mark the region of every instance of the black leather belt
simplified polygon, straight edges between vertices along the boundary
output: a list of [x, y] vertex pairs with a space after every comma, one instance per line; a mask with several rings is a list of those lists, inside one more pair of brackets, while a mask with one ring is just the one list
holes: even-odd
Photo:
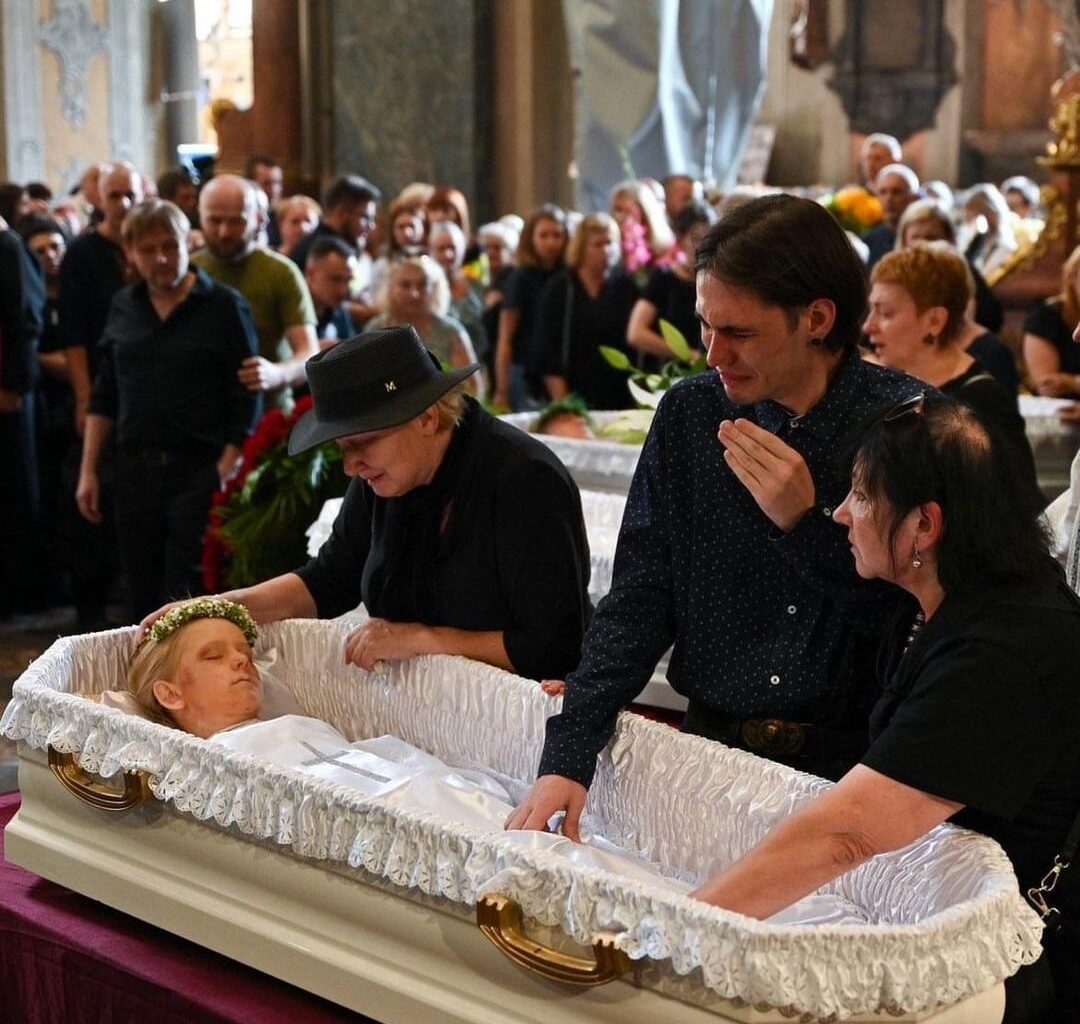
[[868, 747], [869, 740], [868, 729], [840, 729], [774, 718], [738, 719], [696, 702], [691, 702], [684, 718], [683, 731], [702, 736], [829, 778], [837, 778], [857, 762]]

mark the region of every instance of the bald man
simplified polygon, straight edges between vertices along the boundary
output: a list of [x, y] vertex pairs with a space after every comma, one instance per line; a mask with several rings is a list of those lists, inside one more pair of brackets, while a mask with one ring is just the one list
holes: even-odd
[[304, 362], [319, 351], [315, 333], [316, 313], [306, 284], [297, 266], [288, 258], [255, 244], [260, 226], [256, 186], [237, 175], [219, 175], [204, 186], [199, 199], [200, 222], [206, 246], [192, 255], [192, 262], [216, 280], [236, 289], [247, 299], [252, 311], [259, 342], [259, 355], [245, 360], [239, 372], [241, 382], [252, 391], [264, 392], [269, 405], [285, 403], [292, 387], [305, 382]]
[[883, 256], [894, 248], [896, 237], [896, 230], [900, 219], [907, 207], [919, 197], [920, 182], [918, 177], [912, 169], [902, 164], [895, 163], [887, 165], [879, 171], [875, 183], [875, 190], [882, 207], [882, 221], [861, 236], [869, 248], [868, 271]]

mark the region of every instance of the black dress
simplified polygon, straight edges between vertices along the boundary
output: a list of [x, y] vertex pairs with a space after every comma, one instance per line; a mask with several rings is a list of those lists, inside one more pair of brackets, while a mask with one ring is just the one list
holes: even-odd
[[600, 346], [615, 348], [630, 356], [626, 340], [627, 327], [632, 309], [639, 296], [637, 285], [622, 272], [613, 272], [604, 282], [596, 297], [588, 293], [576, 272], [568, 270], [549, 282], [541, 293], [537, 313], [536, 336], [543, 374], [564, 377], [571, 391], [582, 397], [591, 409], [622, 409], [632, 407], [634, 403], [628, 389], [626, 373], [611, 366], [599, 351]]
[[577, 664], [584, 630], [591, 612], [588, 590], [590, 559], [578, 490], [567, 471], [549, 449], [528, 435], [489, 416], [473, 399], [467, 399], [468, 409], [431, 483], [396, 498], [379, 498], [359, 479], [352, 480], [331, 536], [314, 559], [297, 571], [314, 600], [320, 617], [335, 617], [363, 603], [371, 616], [477, 631], [502, 631], [508, 657], [518, 674], [533, 678], [562, 678]]
[[1023, 331], [1040, 337], [1049, 342], [1058, 352], [1061, 372], [1080, 375], [1080, 346], [1072, 340], [1074, 325], [1070, 325], [1065, 322], [1060, 298], [1052, 298], [1041, 303], [1031, 309], [1024, 320]]

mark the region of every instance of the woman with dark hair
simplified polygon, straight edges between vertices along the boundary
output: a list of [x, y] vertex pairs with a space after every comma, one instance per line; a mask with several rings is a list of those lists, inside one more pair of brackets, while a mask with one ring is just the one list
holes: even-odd
[[[765, 918], [873, 857], [908, 845], [947, 819], [990, 836], [1001, 844], [1016, 870], [1022, 892], [1038, 887], [1066, 844], [1080, 811], [1080, 690], [1073, 679], [1080, 654], [1080, 605], [1047, 553], [1040, 525], [1028, 514], [1022, 491], [1007, 485], [1009, 466], [972, 410], [941, 396], [916, 396], [873, 420], [858, 437], [849, 493], [833, 517], [847, 529], [857, 573], [865, 579], [885, 579], [908, 593], [881, 648], [878, 665], [884, 692], [870, 718], [871, 748], [838, 784], [777, 825], [746, 855], [700, 887], [694, 896], [753, 917]], [[1047, 955], [1006, 982], [1006, 1023], [1077, 1020], [1080, 954], [1072, 935], [1044, 938]], [[1080, 885], [1065, 872], [1053, 893], [1045, 895], [1072, 928], [1080, 921]]]
[[664, 361], [671, 359], [673, 355], [660, 332], [659, 320], [664, 319], [678, 329], [692, 348], [697, 348], [701, 340], [695, 312], [696, 297], [694, 259], [697, 246], [708, 229], [716, 220], [715, 212], [705, 203], [695, 200], [683, 206], [672, 219], [679, 257], [672, 265], [655, 267], [650, 272], [642, 295], [633, 308], [627, 329], [627, 342], [633, 348], [646, 355]]
[[1046, 504], [1038, 489], [1034, 459], [1015, 400], [986, 369], [957, 343], [971, 295], [966, 263], [954, 249], [942, 243], [923, 243], [885, 255], [875, 266], [871, 275], [870, 312], [864, 326], [879, 362], [904, 371], [973, 408], [1012, 451], [1020, 481], [1039, 510]]
[[495, 391], [492, 399], [496, 406], [517, 411], [525, 407], [528, 401], [527, 375], [534, 364], [533, 332], [536, 308], [540, 293], [549, 280], [561, 269], [567, 241], [566, 213], [555, 204], [544, 204], [529, 215], [521, 231], [517, 255], [517, 266], [507, 280], [503, 293], [495, 352]]
[[620, 230], [613, 218], [600, 212], [584, 217], [576, 228], [567, 249], [567, 270], [553, 278], [540, 293], [536, 324], [536, 342], [545, 385], [552, 399], [562, 399], [573, 391], [592, 409], [621, 409], [633, 406], [625, 373], [609, 365], [598, 349], [602, 344], [625, 352], [627, 324], [639, 290], [628, 276], [617, 269], [620, 249]]

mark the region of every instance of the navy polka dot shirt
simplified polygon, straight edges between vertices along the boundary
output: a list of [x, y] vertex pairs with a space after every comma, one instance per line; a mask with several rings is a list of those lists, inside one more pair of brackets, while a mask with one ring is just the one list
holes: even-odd
[[[618, 711], [640, 693], [664, 651], [674, 644], [667, 678], [675, 690], [719, 713], [737, 719], [772, 717], [839, 727], [864, 728], [876, 688], [872, 657], [900, 591], [857, 576], [844, 529], [830, 519], [850, 487], [836, 463], [850, 435], [875, 410], [888, 408], [927, 387], [910, 376], [862, 361], [854, 354], [846, 356], [821, 401], [801, 417], [770, 401], [739, 407], [728, 399], [716, 374], [711, 371], [677, 384], [661, 401], [631, 486], [616, 553], [611, 591], [599, 605], [586, 636], [581, 664], [568, 678], [562, 714], [550, 719], [539, 774], [560, 774], [589, 786], [597, 755], [611, 736]], [[716, 433], [721, 420], [746, 417], [781, 438], [803, 456], [815, 481], [816, 505], [788, 534], [778, 531], [727, 466]]]

